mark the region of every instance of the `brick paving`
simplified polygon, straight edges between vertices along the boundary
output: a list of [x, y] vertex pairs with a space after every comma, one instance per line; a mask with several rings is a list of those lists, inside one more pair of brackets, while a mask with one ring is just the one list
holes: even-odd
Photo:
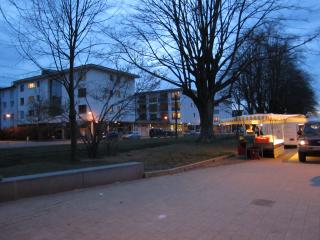
[[270, 160], [262, 160], [211, 168], [206, 168], [169, 176], [165, 176], [63, 193], [52, 195], [19, 200], [0, 204], [0, 240], [49, 240], [53, 239], [102, 240], [108, 239], [115, 240], [145, 240], [171, 239], [192, 240], [224, 240], [228, 239], [243, 240], [278, 240], [320, 240], [320, 164], [303, 164]]

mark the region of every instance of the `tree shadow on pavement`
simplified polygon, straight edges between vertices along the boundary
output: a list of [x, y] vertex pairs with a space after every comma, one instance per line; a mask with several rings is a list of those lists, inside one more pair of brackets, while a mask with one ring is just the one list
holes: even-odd
[[313, 177], [310, 181], [312, 186], [319, 187], [320, 187], [320, 176], [315, 176], [317, 177]]

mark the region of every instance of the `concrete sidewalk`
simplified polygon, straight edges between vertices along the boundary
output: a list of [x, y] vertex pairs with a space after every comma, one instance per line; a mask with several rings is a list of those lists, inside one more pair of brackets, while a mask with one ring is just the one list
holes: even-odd
[[247, 239], [267, 240], [276, 239], [296, 240], [295, 239], [320, 240], [320, 164], [301, 164], [271, 160], [261, 160], [213, 168], [205, 168], [179, 174], [135, 181], [35, 198], [25, 199], [13, 202], [4, 203], [0, 205], [0, 240], [53, 239], [77, 239], [81, 240], [118, 239], [129, 240], [177, 239], [181, 240], [196, 239], [234, 239], [238, 240]]

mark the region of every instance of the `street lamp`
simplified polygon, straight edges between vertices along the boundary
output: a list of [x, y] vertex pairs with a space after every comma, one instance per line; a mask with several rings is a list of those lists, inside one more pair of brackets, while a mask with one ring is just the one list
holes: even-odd
[[90, 111], [88, 113], [91, 117], [91, 122], [89, 119], [90, 123], [91, 131], [91, 135], [93, 135], [94, 127], [93, 123], [94, 119], [93, 113]]
[[5, 113], [5, 117], [9, 119], [10, 117], [11, 119], [11, 114], [7, 113], [6, 115]]

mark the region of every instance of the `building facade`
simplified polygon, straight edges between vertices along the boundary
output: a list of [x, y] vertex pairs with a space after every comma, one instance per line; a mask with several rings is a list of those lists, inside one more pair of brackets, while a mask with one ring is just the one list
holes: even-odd
[[[41, 75], [15, 81], [10, 87], [0, 88], [0, 112], [1, 116], [0, 125], [1, 129], [13, 127], [47, 123], [66, 123], [68, 120], [68, 105], [69, 99], [68, 94], [60, 79], [67, 76], [67, 69], [64, 72], [60, 73], [52, 71], [43, 71]], [[117, 121], [134, 123], [134, 101], [130, 104], [126, 104], [125, 110], [123, 106], [124, 99], [134, 95], [135, 91], [135, 80], [138, 76], [129, 73], [116, 70], [93, 64], [79, 66], [75, 70], [75, 78], [77, 83], [74, 92], [78, 123], [89, 121], [98, 120], [104, 108], [108, 108], [107, 120], [115, 119], [115, 115], [121, 110], [119, 108], [121, 104], [123, 115], [117, 116]]]
[[[181, 89], [168, 89], [164, 90], [145, 92], [137, 94], [136, 99], [136, 129], [140, 131], [144, 135], [148, 135], [149, 130], [152, 128], [162, 128], [173, 131], [177, 125], [178, 131], [196, 130], [200, 128], [200, 117], [197, 108], [193, 102], [192, 99], [183, 94]], [[232, 112], [230, 103], [225, 103], [215, 107], [214, 112], [214, 124], [219, 125], [221, 119], [230, 117]]]

